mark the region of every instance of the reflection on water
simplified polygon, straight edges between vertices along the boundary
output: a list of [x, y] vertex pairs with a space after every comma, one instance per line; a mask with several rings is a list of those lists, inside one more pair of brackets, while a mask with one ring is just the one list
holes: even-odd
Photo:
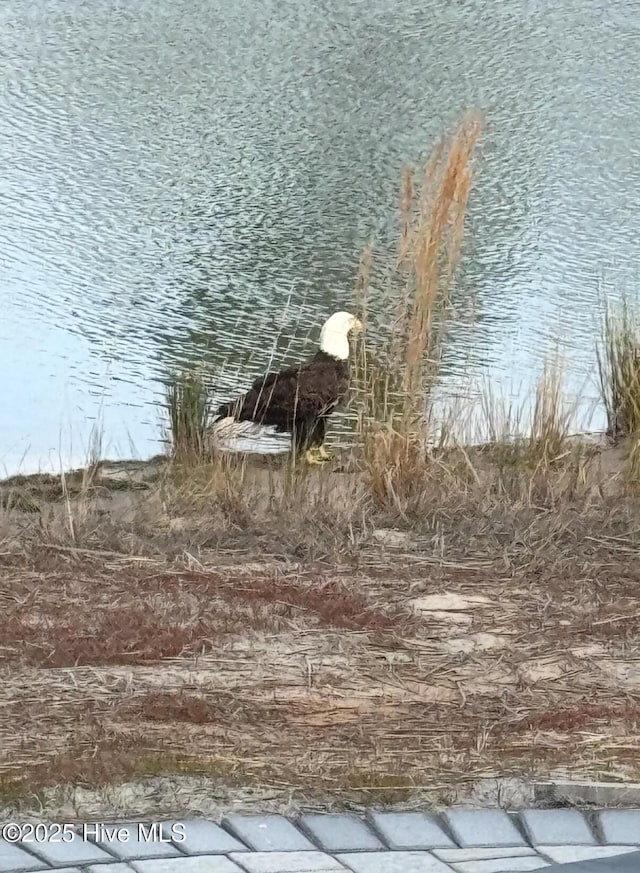
[[[398, 182], [403, 160], [422, 160], [436, 138], [468, 105], [483, 109], [486, 119], [469, 219], [464, 267], [456, 297], [458, 316], [446, 358], [446, 391], [471, 374], [509, 389], [527, 391], [540, 368], [539, 351], [557, 336], [567, 351], [574, 388], [595, 395], [593, 349], [600, 289], [631, 292], [636, 284], [640, 230], [639, 6], [631, 0], [557, 0], [553, 5], [521, 0], [438, 0], [426, 6], [413, 0], [298, 3], [240, 0], [6, 0], [0, 7], [0, 286], [0, 468], [46, 466], [82, 458], [92, 420], [103, 420], [109, 455], [156, 452], [162, 379], [170, 366], [204, 361], [223, 394], [244, 386], [269, 365], [310, 353], [320, 323], [332, 309], [348, 307], [360, 250], [372, 235], [382, 250], [393, 236]], [[377, 318], [385, 320], [383, 273], [375, 276]]]

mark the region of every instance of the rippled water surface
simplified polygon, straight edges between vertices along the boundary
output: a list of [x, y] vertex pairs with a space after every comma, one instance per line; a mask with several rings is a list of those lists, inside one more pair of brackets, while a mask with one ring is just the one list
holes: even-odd
[[224, 393], [243, 386], [270, 364], [312, 352], [318, 325], [332, 309], [349, 307], [360, 250], [372, 235], [383, 247], [392, 237], [402, 162], [423, 160], [437, 136], [470, 105], [483, 110], [487, 124], [477, 158], [463, 273], [455, 296], [460, 314], [447, 355], [445, 385], [453, 390], [467, 372], [515, 391], [526, 390], [540, 367], [540, 350], [559, 337], [568, 354], [572, 389], [595, 395], [594, 350], [600, 294], [633, 292], [638, 274], [640, 227], [640, 8], [634, 0], [429, 0], [317, 0], [313, 3], [261, 0], [4, 0], [0, 8], [0, 470], [49, 468], [83, 459], [92, 421], [102, 422], [109, 456], [149, 455], [157, 450], [163, 377], [174, 364], [205, 362]]

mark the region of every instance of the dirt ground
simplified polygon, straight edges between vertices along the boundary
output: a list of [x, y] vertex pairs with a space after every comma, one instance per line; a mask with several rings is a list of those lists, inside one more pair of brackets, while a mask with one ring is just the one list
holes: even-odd
[[[6, 484], [4, 531], [0, 549], [0, 811], [84, 820], [93, 817], [201, 813], [229, 801], [237, 808], [298, 808], [447, 802], [452, 790], [492, 778], [587, 778], [640, 782], [640, 532], [637, 497], [591, 497], [558, 506], [486, 504], [440, 506], [421, 523], [355, 527], [353, 512], [339, 548], [329, 549], [323, 536], [332, 523], [319, 514], [313, 541], [294, 542], [292, 525], [278, 538], [265, 527], [249, 536], [247, 524], [236, 518], [221, 535], [175, 504], [149, 524], [146, 541], [132, 525], [122, 527], [113, 543], [83, 536], [78, 508], [49, 482], [46, 503], [58, 506], [55, 524], [36, 504], [46, 486], [20, 482], [20, 506], [11, 508]], [[120, 491], [107, 489], [92, 497], [91, 526], [110, 523], [108, 506], [124, 499]], [[65, 540], [58, 526], [74, 511], [74, 541]]]

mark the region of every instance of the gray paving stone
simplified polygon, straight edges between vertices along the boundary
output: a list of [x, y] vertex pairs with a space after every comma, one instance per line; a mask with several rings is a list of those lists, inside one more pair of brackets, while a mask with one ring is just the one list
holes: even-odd
[[316, 850], [316, 846], [312, 843], [284, 816], [274, 815], [230, 815], [224, 819], [225, 825], [241, 840], [253, 850], [261, 852], [311, 851]]
[[607, 844], [628, 845], [640, 844], [640, 809], [617, 809], [601, 811], [598, 815], [599, 823], [604, 840]]
[[364, 821], [355, 815], [347, 814], [309, 814], [302, 816], [299, 820], [300, 825], [323, 850], [330, 852], [352, 852], [383, 849], [385, 847], [378, 838], [369, 828]]
[[400, 812], [396, 813], [371, 812], [367, 815], [369, 820], [377, 830], [382, 839], [392, 850], [420, 850], [444, 847], [451, 847], [455, 845], [451, 839], [432, 816], [421, 812]]
[[[183, 856], [179, 858], [149, 859], [131, 862], [131, 866], [136, 873], [242, 873], [242, 868], [226, 857], [218, 855], [203, 856], [189, 857]], [[111, 873], [111, 867], [105, 867], [103, 873]]]
[[[195, 819], [178, 822], [165, 822], [162, 826], [163, 834], [169, 837], [173, 836], [176, 847], [188, 854], [227, 854], [231, 852], [239, 852], [248, 850], [245, 845], [216, 823], [202, 819]], [[183, 840], [178, 839], [177, 830], [171, 827], [176, 824], [181, 824], [185, 826], [183, 831], [185, 836]]]
[[596, 839], [585, 817], [580, 811], [571, 809], [548, 809], [546, 810], [526, 810], [520, 813], [520, 818], [533, 845], [543, 844], [548, 845], [589, 845], [596, 844]]
[[524, 873], [550, 865], [546, 860], [537, 855], [533, 854], [532, 856], [526, 856], [506, 858], [498, 858], [482, 860], [473, 860], [460, 862], [452, 864], [453, 868], [460, 873], [504, 873], [504, 871], [510, 871], [510, 873]]
[[29, 843], [27, 848], [51, 866], [73, 866], [95, 862], [105, 863], [115, 861], [113, 854], [104, 850], [93, 843], [82, 838], [81, 834], [76, 833], [71, 841], [65, 842], [50, 839], [42, 842]]
[[525, 846], [526, 847], [505, 847], [475, 848], [463, 849], [459, 848], [447, 849], [437, 849], [433, 851], [436, 856], [447, 863], [452, 863], [477, 860], [520, 857], [535, 856], [536, 852], [533, 848]]
[[0, 870], [4, 873], [7, 871], [32, 871], [39, 870], [42, 866], [42, 861], [28, 853], [17, 845], [9, 843], [0, 838]]
[[394, 851], [392, 852], [362, 852], [340, 854], [336, 857], [354, 873], [451, 873], [450, 868], [427, 852]]
[[475, 847], [527, 846], [525, 840], [510, 818], [504, 811], [497, 809], [476, 810], [459, 808], [445, 811], [443, 815], [460, 847], [466, 848]]
[[564, 846], [546, 845], [536, 846], [537, 851], [543, 854], [554, 862], [563, 864], [594, 859], [611, 857], [635, 851], [635, 846], [615, 846], [610, 845], [604, 846], [586, 846], [568, 845]]
[[345, 869], [336, 859], [320, 851], [302, 851], [298, 852], [254, 852], [242, 854], [231, 853], [230, 858], [239, 865], [248, 873], [325, 873], [325, 871], [340, 871], [344, 873]]
[[[97, 841], [99, 846], [122, 860], [170, 857], [185, 857], [173, 844], [155, 840], [144, 841], [144, 833], [148, 832], [137, 823], [118, 826], [117, 835]], [[88, 831], [90, 836], [93, 831]]]

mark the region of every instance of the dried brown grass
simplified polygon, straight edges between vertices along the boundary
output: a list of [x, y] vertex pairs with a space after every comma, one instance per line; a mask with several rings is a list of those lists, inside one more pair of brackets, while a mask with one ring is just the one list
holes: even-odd
[[442, 338], [434, 323], [435, 314], [446, 304], [455, 270], [460, 258], [466, 210], [472, 179], [471, 160], [482, 129], [482, 122], [477, 114], [469, 113], [454, 132], [448, 145], [444, 137], [436, 146], [426, 166], [421, 186], [416, 188], [414, 170], [405, 170], [401, 208], [401, 237], [398, 267], [400, 275], [404, 277], [404, 289], [399, 285], [392, 353], [401, 370], [406, 397], [405, 424], [409, 425], [413, 416], [422, 416], [425, 387], [433, 380], [433, 369], [437, 368]]
[[[399, 404], [395, 404], [393, 426], [403, 432], [414, 431], [418, 422], [424, 422], [426, 398], [437, 374], [445, 321], [442, 317], [460, 257], [466, 209], [472, 182], [471, 160], [482, 129], [482, 121], [477, 113], [468, 113], [448, 139], [443, 137], [436, 145], [418, 183], [415, 168], [407, 167], [403, 173], [400, 208], [398, 256], [390, 276], [391, 295], [395, 312], [378, 354], [368, 353], [363, 339], [357, 362], [356, 385], [360, 378], [364, 400], [363, 417], [389, 422], [389, 411], [393, 408], [389, 388], [401, 388]], [[355, 298], [365, 329], [367, 324], [373, 252], [371, 244], [364, 250], [356, 285]], [[380, 375], [380, 362], [389, 375], [386, 381]]]
[[[209, 547], [200, 537], [204, 527], [221, 524], [203, 489], [198, 511], [185, 517], [185, 507], [167, 502], [164, 512], [181, 520], [179, 530], [153, 533], [156, 555], [148, 560], [72, 545], [52, 548], [23, 539], [0, 547], [1, 659], [0, 769], [6, 799], [68, 781], [89, 787], [170, 774], [173, 781], [197, 776], [221, 786], [254, 786], [254, 790], [309, 792], [309, 784], [342, 802], [409, 801], [428, 785], [449, 785], [490, 772], [544, 776], [555, 772], [637, 779], [637, 759], [627, 754], [637, 739], [640, 684], [634, 665], [638, 656], [638, 564], [637, 497], [578, 499], [544, 507], [499, 496], [483, 486], [456, 489], [434, 473], [430, 510], [410, 523], [397, 541], [371, 532], [386, 517], [373, 508], [363, 526], [312, 534], [327, 550], [317, 564], [291, 553], [267, 560], [264, 545], [272, 545], [281, 519], [239, 544]], [[488, 605], [462, 610], [463, 624], [441, 612], [423, 614], [414, 605], [415, 598], [442, 593], [488, 598]], [[163, 557], [161, 538], [178, 540]], [[168, 497], [169, 477], [154, 485]], [[137, 490], [136, 502], [154, 498]], [[225, 536], [239, 533], [225, 524]]]
[[[432, 404], [449, 317], [448, 301], [461, 253], [466, 208], [471, 191], [473, 154], [483, 127], [479, 115], [469, 112], [454, 132], [436, 145], [420, 180], [412, 168], [404, 172], [401, 197], [399, 255], [389, 280], [396, 312], [387, 337], [379, 349], [368, 348], [366, 329], [357, 350], [353, 403], [357, 411], [362, 464], [373, 504], [404, 519], [415, 518], [432, 508], [434, 491], [440, 500], [448, 490], [450, 499], [489, 487], [495, 498], [516, 503], [557, 503], [593, 489], [592, 452], [571, 437], [575, 408], [568, 404], [564, 393], [563, 369], [558, 360], [545, 361], [527, 422], [523, 410], [505, 412], [491, 395], [484, 396], [476, 434], [470, 433], [467, 423], [470, 411], [452, 406], [436, 412]], [[362, 255], [355, 298], [365, 327], [368, 320], [373, 251], [370, 245]]]
[[366, 331], [373, 251], [369, 246], [362, 256], [356, 291], [356, 300], [365, 329], [357, 354], [354, 392], [361, 440], [364, 446], [364, 465], [370, 477], [374, 497], [404, 513], [415, 504], [415, 495], [421, 489], [429, 430], [428, 398], [437, 378], [446, 322], [446, 307], [461, 249], [466, 209], [472, 181], [471, 160], [483, 126], [478, 114], [468, 113], [450, 137], [437, 143], [419, 181], [413, 168], [407, 168], [403, 175], [400, 208], [400, 235], [397, 261], [389, 276], [395, 313], [387, 337], [378, 351], [367, 348]]
[[[10, 586], [0, 585], [0, 594], [6, 601], [0, 636], [0, 664], [19, 660], [24, 664], [42, 667], [64, 667], [85, 665], [140, 664], [209, 652], [231, 637], [250, 630], [276, 633], [302, 617], [307, 624], [364, 632], [387, 631], [401, 625], [410, 627], [410, 618], [398, 609], [376, 607], [360, 592], [351, 591], [342, 581], [326, 579], [319, 573], [306, 572], [295, 580], [264, 571], [246, 579], [206, 572], [141, 567], [128, 562], [105, 573], [99, 555], [94, 556], [93, 573], [88, 572], [92, 557], [89, 553], [74, 556], [81, 561], [82, 571], [74, 573], [60, 554], [42, 555], [26, 574], [18, 574]], [[102, 580], [96, 591], [95, 576]], [[39, 565], [48, 569], [38, 572]]]
[[[548, 775], [559, 770], [579, 776], [608, 773], [611, 778], [638, 778], [637, 759], [626, 753], [636, 743], [640, 693], [637, 615], [638, 562], [628, 558], [639, 550], [636, 502], [542, 510], [493, 504], [488, 496], [483, 515], [466, 503], [441, 508], [422, 530], [392, 546], [370, 538], [351, 561], [314, 569], [281, 562], [269, 572], [258, 555], [236, 554], [225, 567], [221, 553], [201, 554], [202, 570], [140, 565], [129, 559], [114, 563], [63, 553], [17, 554], [3, 562], [2, 600], [9, 628], [17, 616], [47, 630], [52, 644], [61, 621], [69, 620], [60, 646], [66, 648], [75, 626], [69, 658], [34, 655], [33, 639], [2, 639], [3, 665], [0, 772], [16, 792], [21, 784], [37, 789], [66, 779], [89, 786], [170, 773], [175, 780], [199, 774], [221, 784], [304, 791], [312, 783], [338, 800], [356, 803], [412, 799], [423, 786], [451, 784], [488, 773]], [[87, 646], [87, 630], [99, 630], [91, 646], [109, 644], [93, 617], [110, 609], [125, 614], [142, 603], [158, 624], [150, 633], [161, 642], [153, 649], [131, 629], [130, 647], [117, 637], [108, 655]], [[444, 613], [420, 613], [414, 599], [444, 593], [489, 600], [462, 611], [463, 624]], [[191, 634], [177, 653], [172, 634], [176, 625]]]

